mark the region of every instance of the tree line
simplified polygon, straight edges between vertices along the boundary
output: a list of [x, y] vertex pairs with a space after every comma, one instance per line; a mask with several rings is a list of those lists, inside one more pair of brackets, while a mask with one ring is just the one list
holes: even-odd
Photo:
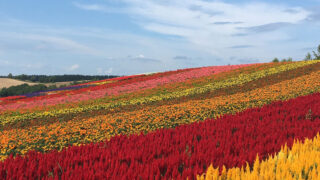
[[22, 85], [13, 86], [6, 88], [2, 88], [0, 91], [0, 97], [4, 97], [13, 96], [21, 95], [35, 92], [42, 91], [52, 89], [58, 88], [56, 87], [58, 86], [54, 85], [48, 87], [43, 84], [32, 85], [24, 84], [20, 84]]
[[[313, 55], [312, 56], [310, 52], [308, 52], [304, 59], [305, 60], [320, 60], [320, 44], [317, 49], [317, 52], [313, 51], [312, 52]], [[287, 59], [285, 59], [285, 58], [281, 60], [281, 62], [291, 62], [292, 60], [292, 58], [290, 57]], [[280, 60], [277, 58], [275, 58], [271, 61], [274, 62], [280, 62]]]

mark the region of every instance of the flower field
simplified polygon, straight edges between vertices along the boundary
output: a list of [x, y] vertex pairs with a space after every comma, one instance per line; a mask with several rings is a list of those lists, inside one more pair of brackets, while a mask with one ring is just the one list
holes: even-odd
[[267, 63], [204, 67], [150, 74], [127, 76], [82, 84], [54, 90], [0, 99], [0, 179], [320, 179], [320, 173], [320, 60], [292, 62]]

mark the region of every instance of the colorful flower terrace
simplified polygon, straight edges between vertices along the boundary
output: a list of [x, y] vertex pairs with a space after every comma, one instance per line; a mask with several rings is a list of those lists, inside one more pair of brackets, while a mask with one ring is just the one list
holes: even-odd
[[69, 87], [0, 99], [0, 179], [210, 179], [320, 179], [320, 61], [308, 61], [216, 66], [187, 69], [157, 73], [128, 76], [86, 83]]

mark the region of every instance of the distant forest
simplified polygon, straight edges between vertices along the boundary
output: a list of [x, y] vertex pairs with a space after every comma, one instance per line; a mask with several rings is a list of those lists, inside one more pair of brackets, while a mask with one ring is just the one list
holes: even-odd
[[89, 81], [96, 80], [100, 80], [118, 77], [120, 76], [112, 75], [69, 75], [25, 75], [25, 74], [13, 76], [11, 73], [7, 76], [0, 76], [0, 77], [5, 78], [10, 78], [25, 81], [37, 82], [42, 83], [52, 83], [59, 82], [74, 81], [91, 80]]

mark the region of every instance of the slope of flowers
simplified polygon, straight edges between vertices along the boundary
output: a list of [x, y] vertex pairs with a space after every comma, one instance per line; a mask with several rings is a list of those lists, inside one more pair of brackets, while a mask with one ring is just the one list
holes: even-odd
[[[259, 64], [248, 66], [225, 72], [217, 74], [212, 74], [204, 78], [200, 78], [192, 79], [178, 83], [171, 83], [154, 88], [145, 90], [141, 90], [136, 92], [130, 93], [126, 93], [121, 95], [115, 96], [106, 96], [102, 98], [86, 101], [82, 101], [79, 103], [69, 103], [61, 104], [53, 106], [38, 106], [33, 108], [25, 109], [10, 110], [6, 111], [0, 111], [3, 117], [7, 115], [13, 115], [17, 114], [21, 115], [21, 114], [45, 112], [46, 111], [50, 112], [59, 110], [64, 109], [77, 108], [87, 106], [98, 106], [102, 104], [111, 103], [109, 102], [115, 103], [119, 101], [127, 101], [134, 98], [150, 96], [167, 93], [168, 92], [172, 92], [187, 88], [201, 86], [214, 82], [223, 80], [232, 77], [236, 76], [242, 73], [247, 73], [272, 67], [277, 66], [274, 64], [267, 63], [269, 64]], [[33, 103], [37, 103], [36, 99]]]
[[287, 179], [320, 179], [320, 137], [318, 133], [314, 139], [307, 139], [303, 142], [298, 140], [294, 142], [291, 150], [288, 150], [286, 144], [277, 155], [273, 157], [269, 157], [266, 161], [260, 161], [258, 156], [253, 165], [252, 170], [249, 165], [241, 168], [232, 168], [227, 170], [224, 166], [220, 174], [219, 168], [214, 168], [211, 164], [205, 174], [196, 177], [198, 180], [202, 180], [233, 179], [280, 179], [278, 180]]
[[246, 65], [219, 66], [216, 66], [200, 68], [184, 72], [171, 74], [167, 76], [158, 76], [158, 74], [152, 75], [147, 79], [142, 80], [138, 78], [134, 78], [134, 81], [129, 83], [119, 83], [118, 80], [120, 79], [111, 79], [108, 81], [116, 80], [115, 84], [102, 84], [101, 86], [97, 86], [86, 88], [76, 91], [78, 93], [72, 93], [67, 96], [53, 96], [52, 98], [44, 97], [36, 101], [38, 102], [34, 104], [33, 99], [28, 99], [28, 101], [23, 101], [19, 103], [9, 104], [5, 104], [0, 106], [0, 110], [13, 110], [23, 108], [31, 108], [37, 106], [45, 106], [59, 104], [69, 102], [75, 102], [84, 101], [92, 99], [96, 99], [101, 98], [107, 95], [117, 95], [122, 93], [126, 93], [133, 92], [139, 90], [154, 88], [154, 87], [169, 83], [185, 81], [185, 80], [193, 78], [197, 78], [209, 75], [215, 73], [219, 73], [230, 70], [242, 67], [248, 66], [249, 64]]
[[34, 126], [27, 128], [21, 128], [5, 130], [0, 134], [1, 144], [0, 156], [2, 159], [13, 153], [25, 154], [28, 150], [36, 149], [40, 151], [47, 151], [53, 149], [61, 149], [66, 146], [84, 143], [97, 142], [111, 137], [118, 134], [128, 134], [153, 131], [160, 128], [170, 127], [174, 127], [179, 125], [202, 120], [208, 117], [216, 117], [223, 114], [238, 112], [247, 108], [259, 106], [269, 103], [276, 100], [283, 100], [320, 91], [320, 70], [312, 73], [293, 79], [245, 92], [226, 96], [222, 96], [201, 100], [193, 100], [178, 104], [169, 105], [165, 105], [157, 107], [146, 107], [140, 110], [134, 111], [117, 113], [100, 116], [95, 116], [89, 113], [87, 117], [79, 119], [75, 118], [69, 121], [58, 121], [54, 123]]
[[[203, 67], [143, 75], [128, 76], [86, 83], [46, 92], [41, 92], [20, 96], [0, 99], [0, 179], [142, 179], [220, 179], [291, 179], [317, 178], [320, 136], [315, 137], [320, 130], [320, 61], [303, 61], [288, 63], [271, 63], [244, 65]], [[290, 175], [284, 171], [291, 171]]]
[[[263, 160], [280, 151], [285, 144], [290, 148], [293, 143], [294, 139], [301, 140], [314, 137], [320, 130], [320, 94], [316, 94], [301, 97], [285, 102], [276, 102], [270, 105], [259, 108], [247, 110], [236, 115], [228, 115], [215, 120], [207, 120], [203, 122], [180, 126], [174, 129], [160, 130], [145, 135], [119, 136], [114, 137], [107, 141], [100, 143], [67, 148], [59, 152], [55, 151], [45, 154], [30, 152], [24, 157], [10, 157], [0, 164], [0, 176], [9, 179], [24, 177], [29, 179], [48, 178], [59, 178], [63, 179], [76, 178], [91, 179], [95, 178], [102, 179], [162, 179], [178, 179], [195, 178], [197, 174], [203, 173], [211, 163], [215, 168], [224, 166], [227, 168], [244, 166], [247, 161], [251, 167], [257, 155]], [[304, 152], [305, 157], [310, 157]]]
[[[303, 61], [301, 62], [286, 64], [247, 74], [241, 74], [237, 77], [228, 78], [228, 79], [211, 84], [211, 83], [203, 86], [187, 89], [180, 91], [166, 93], [162, 94], [154, 95], [150, 97], [141, 97], [132, 99], [125, 101], [106, 103], [102, 104], [98, 104], [91, 106], [81, 107], [77, 107], [70, 109], [61, 109], [39, 113], [32, 113], [14, 116], [8, 116], [10, 117], [3, 116], [0, 118], [1, 124], [8, 123], [20, 120], [27, 119], [36, 118], [40, 118], [48, 116], [53, 116], [66, 114], [73, 113], [85, 112], [94, 110], [114, 108], [115, 107], [129, 105], [141, 104], [153, 102], [186, 96], [190, 96], [196, 94], [204, 93], [210, 91], [214, 91], [214, 90], [232, 86], [239, 84], [243, 84], [248, 82], [274, 74], [305, 66], [311, 64], [318, 63], [318, 61]], [[13, 106], [19, 106], [22, 104], [18, 103]]]

